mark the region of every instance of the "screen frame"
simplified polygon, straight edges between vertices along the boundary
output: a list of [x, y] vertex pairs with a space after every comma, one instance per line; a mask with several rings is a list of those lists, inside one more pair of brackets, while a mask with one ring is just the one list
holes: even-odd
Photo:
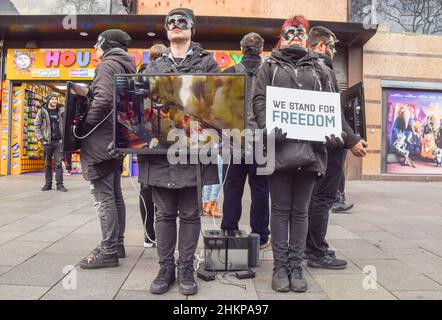
[[[244, 105], [243, 128], [246, 129], [247, 127], [247, 103], [248, 101], [247, 96], [249, 89], [248, 87], [247, 74], [243, 72], [234, 73], [232, 72], [226, 73], [220, 72], [215, 73], [159, 73], [115, 74], [114, 77], [114, 83], [113, 104], [114, 108], [113, 117], [113, 142], [114, 148], [120, 152], [128, 154], [144, 154], [163, 155], [167, 155], [169, 148], [165, 149], [131, 148], [117, 148], [117, 141], [116, 137], [117, 131], [117, 107], [116, 100], [117, 90], [116, 92], [117, 77], [125, 76], [126, 77], [136, 77], [141, 76], [145, 77], [154, 76], [242, 76], [244, 80]], [[208, 150], [206, 149], [200, 148], [196, 150]], [[187, 148], [188, 152], [193, 148]], [[244, 145], [241, 145], [241, 148], [244, 149]], [[250, 100], [250, 107], [252, 105]]]

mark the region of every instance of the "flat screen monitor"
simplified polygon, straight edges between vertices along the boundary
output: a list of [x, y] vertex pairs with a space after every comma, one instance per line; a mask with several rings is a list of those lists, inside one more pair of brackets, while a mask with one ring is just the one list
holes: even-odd
[[79, 127], [81, 123], [81, 117], [85, 115], [88, 109], [88, 103], [87, 94], [88, 90], [87, 87], [81, 86], [72, 82], [68, 81], [66, 85], [66, 92], [64, 122], [63, 149], [64, 152], [74, 152], [80, 149], [81, 145], [81, 141], [75, 137], [77, 135], [73, 132], [80, 132]]
[[145, 74], [141, 75], [115, 75], [115, 87], [114, 140], [116, 149], [126, 153], [159, 154], [166, 154], [170, 146], [180, 144], [180, 148], [189, 148], [197, 146], [208, 146], [210, 141], [219, 142], [223, 140], [224, 129], [235, 129], [239, 132], [243, 131], [245, 124], [245, 100], [246, 80], [244, 74]]
[[365, 107], [364, 91], [363, 82], [361, 82], [349, 88], [341, 93], [341, 106], [343, 109], [344, 116], [347, 121], [356, 134], [360, 135], [363, 139], [367, 140], [366, 128]]

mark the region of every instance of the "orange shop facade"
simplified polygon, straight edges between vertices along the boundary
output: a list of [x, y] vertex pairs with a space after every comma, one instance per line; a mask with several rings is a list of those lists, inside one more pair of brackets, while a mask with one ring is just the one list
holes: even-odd
[[[92, 81], [96, 67], [98, 63], [94, 50], [88, 49], [8, 49], [6, 53], [5, 78], [2, 82], [1, 99], [1, 137], [0, 174], [5, 175], [14, 175], [44, 170], [43, 149], [35, 134], [35, 119], [38, 111], [46, 101], [46, 96], [52, 92], [56, 92], [60, 98], [59, 102], [63, 105], [67, 81], [72, 81], [85, 86]], [[208, 50], [222, 69], [226, 68], [241, 61], [242, 56], [240, 51], [218, 50]], [[141, 49], [130, 49], [129, 52], [133, 57], [139, 67], [149, 59], [149, 51]], [[72, 160], [73, 172], [81, 172], [78, 153], [74, 153]]]

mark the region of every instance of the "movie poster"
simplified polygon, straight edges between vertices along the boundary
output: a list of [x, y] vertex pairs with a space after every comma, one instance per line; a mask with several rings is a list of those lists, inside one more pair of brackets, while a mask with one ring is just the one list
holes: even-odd
[[442, 174], [442, 92], [398, 90], [387, 90], [387, 110], [386, 173], [399, 174], [424, 174], [429, 175]]

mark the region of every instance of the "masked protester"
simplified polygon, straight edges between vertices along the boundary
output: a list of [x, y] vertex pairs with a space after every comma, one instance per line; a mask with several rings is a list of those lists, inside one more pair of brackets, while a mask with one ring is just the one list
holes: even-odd
[[[269, 214], [269, 194], [267, 176], [261, 175], [257, 175], [257, 164], [254, 158], [253, 163], [249, 164], [244, 163], [238, 164], [230, 164], [223, 190], [224, 192], [223, 210], [224, 214], [221, 226], [222, 230], [238, 230], [242, 209], [242, 199], [247, 176], [251, 191], [250, 223], [252, 232], [260, 235], [260, 245], [262, 250], [270, 245]], [[244, 36], [240, 43], [243, 56], [242, 62], [224, 70], [225, 73], [245, 73], [247, 78], [247, 86], [248, 90], [247, 95], [247, 128], [256, 129], [257, 125], [252, 107], [253, 89], [257, 74], [262, 61], [261, 56], [264, 44], [264, 40], [258, 33], [249, 33]]]
[[[160, 268], [159, 273], [151, 285], [150, 290], [152, 294], [162, 294], [168, 291], [175, 280], [175, 262], [174, 253], [177, 241], [177, 225], [176, 220], [179, 216], [178, 271], [178, 282], [180, 292], [185, 295], [197, 294], [197, 285], [195, 281], [193, 263], [201, 228], [201, 222], [197, 186], [197, 165], [184, 164], [170, 165], [166, 155], [148, 155], [140, 160], [140, 182], [152, 187], [152, 195], [157, 211], [155, 223], [156, 237]], [[166, 15], [165, 26], [170, 45], [166, 52], [147, 65], [142, 73], [215, 73], [220, 71], [218, 65], [211, 57], [208, 52], [204, 51], [199, 44], [191, 41], [191, 37], [195, 32], [195, 17], [192, 10], [184, 8], [179, 8], [171, 11]], [[216, 167], [212, 166], [202, 172], [204, 183], [209, 185], [218, 183]]]
[[[346, 121], [342, 112], [342, 128], [345, 133], [343, 141], [339, 144], [327, 146], [327, 169], [325, 175], [316, 181], [310, 203], [309, 214], [309, 228], [306, 246], [306, 256], [308, 259], [308, 266], [317, 268], [336, 269], [344, 269], [348, 263], [344, 260], [337, 259], [334, 251], [329, 250], [329, 246], [325, 238], [327, 230], [329, 211], [334, 201], [344, 164], [346, 152], [344, 147], [349, 148], [355, 156], [363, 156], [365, 153], [366, 142], [356, 135]], [[312, 50], [318, 54], [320, 62], [332, 81], [333, 92], [339, 92], [339, 88], [335, 73], [334, 74], [332, 61], [336, 53], [335, 45], [338, 41], [334, 33], [326, 28], [322, 27], [313, 27], [309, 33], [309, 40]]]
[[35, 129], [37, 139], [42, 143], [44, 151], [45, 167], [45, 184], [41, 190], [44, 191], [52, 190], [53, 169], [52, 171], [52, 159], [55, 158], [55, 165], [56, 185], [58, 191], [66, 192], [67, 190], [63, 184], [63, 174], [62, 161], [63, 159], [62, 146], [63, 124], [64, 108], [58, 104], [58, 94], [52, 93], [46, 97], [47, 103], [43, 105], [36, 116]]
[[121, 189], [121, 178], [123, 158], [116, 158], [107, 151], [113, 139], [113, 110], [114, 74], [132, 74], [137, 72], [135, 62], [127, 51], [131, 38], [126, 32], [116, 29], [112, 29], [101, 33], [95, 46], [97, 58], [101, 61], [96, 70], [95, 76], [89, 90], [90, 106], [83, 126], [81, 150], [81, 164], [84, 178], [89, 181], [94, 204], [100, 219], [102, 234], [102, 243], [95, 250], [80, 263], [81, 268], [88, 269], [114, 267], [119, 265], [119, 258], [125, 258], [124, 240], [125, 222], [126, 214], [125, 205]]
[[[303, 273], [302, 264], [308, 228], [308, 210], [310, 199], [316, 179], [325, 173], [326, 165], [326, 149], [324, 143], [307, 143], [303, 145], [310, 149], [314, 156], [309, 164], [301, 166], [291, 166], [292, 158], [282, 157], [286, 153], [298, 149], [300, 144], [293, 140], [286, 139], [285, 135], [280, 129], [273, 132], [275, 139], [275, 161], [280, 164], [273, 174], [269, 176], [269, 187], [271, 199], [271, 221], [272, 247], [274, 259], [274, 266], [272, 280], [272, 287], [274, 291], [286, 292], [290, 290], [297, 292], [303, 292], [307, 290], [307, 283]], [[273, 50], [271, 55], [262, 65], [258, 73], [253, 101], [253, 105], [258, 127], [264, 129], [266, 125], [266, 87], [270, 86], [319, 91], [331, 91], [330, 80], [319, 63], [317, 56], [310, 54], [307, 49], [307, 40], [309, 28], [309, 22], [302, 16], [295, 16], [286, 20], [282, 27], [281, 37], [276, 49]]]

